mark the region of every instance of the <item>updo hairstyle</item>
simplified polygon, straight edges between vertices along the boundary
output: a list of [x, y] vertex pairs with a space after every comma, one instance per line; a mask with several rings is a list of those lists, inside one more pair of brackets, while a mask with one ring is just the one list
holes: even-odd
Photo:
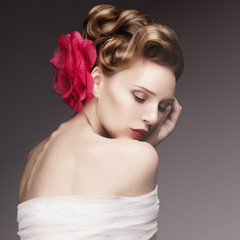
[[142, 13], [136, 10], [126, 10], [110, 5], [98, 5], [91, 9], [84, 21], [82, 34], [83, 38], [92, 40], [97, 50], [98, 56], [96, 63], [102, 70], [104, 74], [110, 76], [119, 71], [126, 69], [139, 59], [148, 60], [155, 63], [169, 67], [173, 72], [175, 74], [176, 80], [181, 76], [184, 66], [183, 55], [175, 32], [170, 28], [155, 22], [151, 16]]

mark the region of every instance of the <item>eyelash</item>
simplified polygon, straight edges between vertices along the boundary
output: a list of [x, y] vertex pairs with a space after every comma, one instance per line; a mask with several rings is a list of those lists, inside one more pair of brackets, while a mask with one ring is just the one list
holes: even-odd
[[139, 103], [145, 103], [143, 102], [147, 99], [144, 99], [140, 98], [133, 94], [135, 100]]
[[[139, 103], [144, 103], [145, 99], [142, 99], [138, 97], [134, 96], [135, 100]], [[158, 109], [161, 113], [162, 112], [166, 111], [166, 108], [168, 107], [163, 108], [159, 106]]]
[[[146, 99], [141, 99], [143, 98], [137, 97], [134, 93], [133, 96], [136, 102], [137, 101], [139, 103], [144, 103]], [[166, 109], [168, 106], [167, 104], [167, 106], [163, 108], [159, 105], [158, 109], [161, 113], [162, 112], [166, 111]]]
[[166, 111], [166, 108], [168, 107], [163, 108], [159, 106], [158, 109], [161, 113], [162, 112]]

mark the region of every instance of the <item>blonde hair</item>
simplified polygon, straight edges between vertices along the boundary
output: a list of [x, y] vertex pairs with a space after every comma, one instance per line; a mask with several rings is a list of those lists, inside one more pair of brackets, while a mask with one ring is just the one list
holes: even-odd
[[98, 5], [91, 9], [84, 21], [83, 26], [82, 36], [93, 41], [98, 53], [97, 64], [102, 70], [104, 74], [111, 75], [119, 71], [126, 69], [139, 59], [146, 59], [155, 63], [169, 67], [173, 72], [177, 79], [181, 76], [184, 66], [183, 55], [175, 32], [170, 28], [155, 22], [152, 17], [136, 10], [126, 10], [110, 5]]

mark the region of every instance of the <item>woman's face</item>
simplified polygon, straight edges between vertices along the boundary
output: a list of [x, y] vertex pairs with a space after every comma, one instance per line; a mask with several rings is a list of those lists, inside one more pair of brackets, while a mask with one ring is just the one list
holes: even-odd
[[139, 61], [130, 68], [119, 72], [110, 77], [107, 77], [101, 74], [101, 79], [98, 87], [99, 91], [97, 95], [98, 100], [96, 108], [98, 120], [103, 129], [107, 132], [108, 136], [114, 138], [120, 138], [143, 139], [157, 124], [161, 124], [166, 119], [166, 109], [173, 99], [176, 83], [175, 77], [170, 68], [153, 63], [149, 61]]

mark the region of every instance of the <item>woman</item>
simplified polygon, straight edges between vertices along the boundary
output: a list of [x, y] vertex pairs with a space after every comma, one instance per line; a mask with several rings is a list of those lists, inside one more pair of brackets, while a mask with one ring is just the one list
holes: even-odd
[[93, 8], [85, 19], [82, 36], [77, 32], [60, 37], [58, 44], [59, 48], [51, 62], [57, 71], [54, 81], [54, 90], [63, 97], [64, 101], [77, 111], [71, 119], [64, 123], [54, 132], [31, 151], [20, 183], [18, 212], [19, 234], [22, 240], [72, 239], [156, 239], [158, 203], [156, 180], [157, 180], [158, 156], [153, 146], [157, 145], [173, 131], [182, 108], [174, 97], [176, 82], [183, 70], [183, 58], [176, 35], [170, 28], [157, 23], [149, 16], [134, 10], [124, 10], [108, 5], [100, 5]]

